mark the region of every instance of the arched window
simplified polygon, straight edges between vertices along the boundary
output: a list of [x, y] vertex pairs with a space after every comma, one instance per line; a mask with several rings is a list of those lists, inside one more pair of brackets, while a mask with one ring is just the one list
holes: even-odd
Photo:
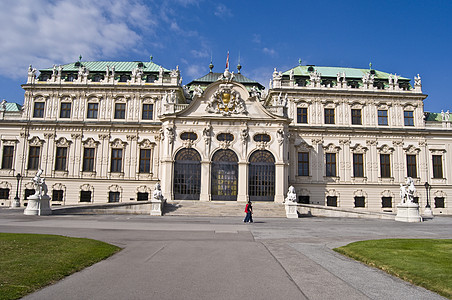
[[198, 152], [191, 148], [186, 148], [179, 151], [176, 155], [174, 166], [174, 176], [173, 185], [174, 199], [179, 200], [199, 200], [201, 179], [201, 158]]
[[212, 200], [235, 201], [237, 200], [238, 174], [238, 159], [236, 154], [231, 150], [227, 149], [223, 149], [216, 152], [212, 158], [211, 181], [211, 194]]
[[275, 189], [275, 160], [273, 156], [269, 151], [264, 150], [260, 150], [253, 153], [250, 157], [249, 162], [250, 162], [249, 169], [249, 196], [250, 200], [255, 201], [274, 201]]

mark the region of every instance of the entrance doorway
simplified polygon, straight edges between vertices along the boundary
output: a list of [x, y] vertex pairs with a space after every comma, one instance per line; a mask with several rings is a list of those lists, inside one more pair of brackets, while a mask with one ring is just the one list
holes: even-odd
[[173, 184], [174, 199], [181, 200], [199, 200], [200, 195], [201, 175], [201, 158], [199, 154], [196, 150], [190, 148], [186, 148], [179, 151], [176, 156], [174, 166], [174, 186]]
[[249, 162], [249, 174], [248, 178], [249, 188], [249, 199], [252, 201], [274, 201], [275, 189], [275, 160], [273, 156], [269, 151], [265, 150], [260, 150], [253, 153], [250, 157]]
[[238, 173], [238, 159], [236, 154], [231, 150], [223, 149], [225, 150], [220, 150], [215, 153], [212, 159], [211, 176], [211, 200], [230, 201], [237, 201]]

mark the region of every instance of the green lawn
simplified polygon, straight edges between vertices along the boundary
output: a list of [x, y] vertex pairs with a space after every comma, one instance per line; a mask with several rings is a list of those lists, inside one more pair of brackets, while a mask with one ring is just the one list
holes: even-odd
[[383, 270], [402, 279], [435, 292], [441, 295], [452, 299], [452, 240], [430, 239], [385, 239], [381, 240], [373, 240], [356, 242], [333, 250], [347, 256]]
[[52, 235], [18, 234], [0, 233], [0, 299], [17, 299], [42, 287], [55, 282], [69, 275], [108, 257], [120, 250], [120, 248], [103, 242], [87, 239], [58, 236]]

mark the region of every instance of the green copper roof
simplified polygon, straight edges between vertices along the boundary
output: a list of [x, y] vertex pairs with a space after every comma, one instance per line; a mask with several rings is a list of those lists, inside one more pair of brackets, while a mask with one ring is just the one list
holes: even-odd
[[[337, 78], [337, 73], [341, 73], [345, 72], [346, 78], [351, 78], [362, 79], [363, 75], [369, 72], [369, 69], [348, 68], [342, 67], [333, 67], [311, 66], [321, 74], [322, 77], [332, 77]], [[289, 75], [291, 70], [295, 71], [294, 72], [294, 76], [309, 76], [310, 71], [309, 73], [308, 69], [310, 66], [297, 66], [283, 73], [283, 75]], [[375, 70], [375, 79], [385, 79], [387, 80], [390, 74], [385, 72]], [[398, 77], [399, 80], [410, 80], [410, 79], [402, 77]]]
[[[114, 65], [115, 69], [115, 72], [131, 72], [134, 68], [138, 67], [139, 61], [127, 61], [123, 62], [119, 61], [81, 61], [81, 65], [86, 67], [90, 72], [105, 72], [108, 65], [111, 69]], [[143, 62], [143, 72], [159, 72], [160, 66], [152, 62]], [[63, 67], [63, 71], [78, 71], [79, 67], [75, 65], [77, 63], [71, 63], [60, 66]], [[47, 72], [53, 70], [53, 67], [49, 68], [40, 70], [40, 72], [46, 71]], [[169, 71], [169, 70], [164, 68], [164, 71]]]
[[[218, 80], [218, 78], [224, 73], [209, 72], [209, 73], [197, 79], [195, 79], [186, 85], [189, 86], [195, 84], [200, 84], [204, 83], [209, 84], [214, 82]], [[239, 73], [234, 73], [234, 81], [241, 83], [245, 85], [255, 85], [262, 89], [264, 88], [261, 84], [256, 81], [250, 79], [246, 77]]]
[[7, 102], [5, 103], [6, 107], [5, 111], [8, 112], [17, 112], [21, 110], [22, 106], [16, 103], [9, 103]]

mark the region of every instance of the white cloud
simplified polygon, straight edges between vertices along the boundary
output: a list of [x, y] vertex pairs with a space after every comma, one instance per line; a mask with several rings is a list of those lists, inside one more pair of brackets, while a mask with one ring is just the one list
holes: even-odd
[[209, 57], [209, 52], [208, 54], [207, 50], [203, 49], [204, 50], [192, 50], [190, 51], [193, 56], [197, 58], [202, 58]]
[[274, 49], [270, 49], [265, 47], [265, 48], [262, 49], [263, 53], [271, 56], [276, 56], [277, 53], [276, 52]]
[[253, 34], [253, 38], [252, 41], [257, 44], [260, 44], [261, 42], [261, 35], [259, 34]]
[[150, 31], [157, 23], [156, 18], [152, 17], [149, 8], [137, 1], [118, 0], [98, 1], [81, 0], [77, 1], [67, 0], [48, 1], [44, 0], [0, 1], [0, 27], [4, 29], [0, 38], [0, 51], [4, 59], [0, 60], [0, 75], [15, 78], [25, 76], [28, 64], [32, 64], [38, 68], [44, 68], [60, 63], [65, 63], [76, 60], [81, 53], [85, 60], [107, 59], [134, 48], [141, 43], [140, 30]]
[[232, 11], [223, 4], [218, 4], [214, 13], [217, 16], [221, 18], [231, 17], [233, 16]]
[[188, 65], [186, 68], [186, 72], [189, 77], [196, 78], [201, 77], [199, 76], [203, 75], [202, 68], [200, 65], [195, 65], [191, 64], [193, 65]]

